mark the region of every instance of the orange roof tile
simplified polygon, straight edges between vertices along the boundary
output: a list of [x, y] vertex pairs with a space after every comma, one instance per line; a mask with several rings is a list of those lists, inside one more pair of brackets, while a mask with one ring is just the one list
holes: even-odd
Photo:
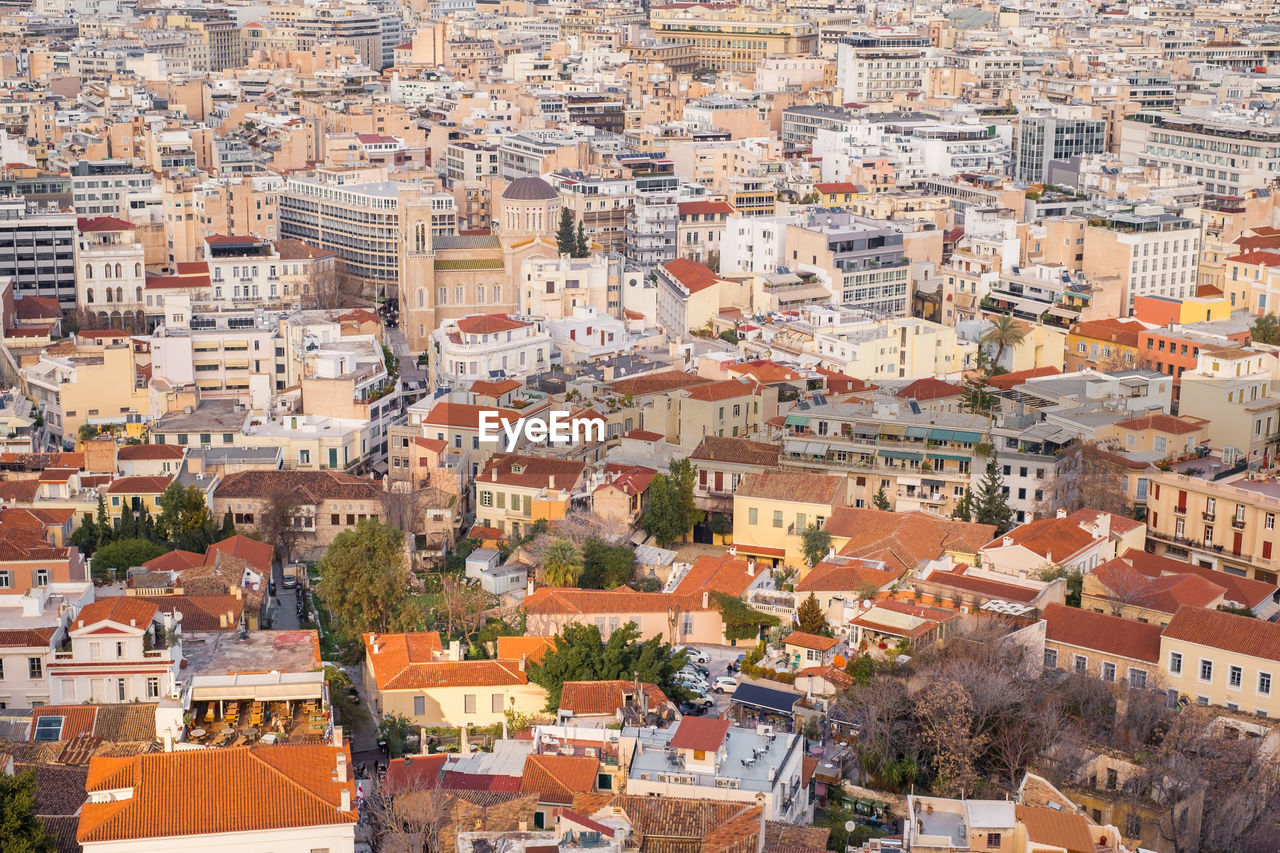
[[795, 631], [783, 639], [784, 644], [812, 650], [825, 652], [835, 647], [840, 642], [836, 638], [823, 636], [799, 631]]
[[836, 507], [824, 528], [835, 538], [848, 540], [840, 550], [841, 555], [884, 561], [889, 571], [914, 570], [922, 559], [936, 559], [945, 552], [976, 553], [996, 531], [994, 526], [944, 519], [922, 511], [898, 513], [866, 508]]
[[[195, 836], [351, 824], [358, 820], [355, 810], [340, 811], [342, 789], [346, 789], [353, 810], [356, 799], [349, 750], [322, 744], [279, 745], [152, 753], [124, 758], [92, 758], [86, 788], [92, 793], [126, 787], [132, 789], [131, 796], [108, 802], [83, 804], [76, 840], [81, 844]], [[335, 770], [340, 753], [348, 765], [347, 782], [337, 782]]]
[[77, 615], [73, 629], [89, 628], [101, 622], [107, 621], [126, 626], [136, 627], [145, 630], [155, 618], [158, 611], [156, 606], [131, 596], [111, 596], [92, 602], [81, 609]]
[[497, 638], [497, 659], [514, 660], [527, 659], [529, 663], [540, 663], [547, 652], [555, 649], [554, 636], [508, 636]]
[[518, 660], [474, 660], [452, 661], [443, 658], [440, 637], [436, 631], [410, 634], [364, 634], [366, 664], [372, 667], [375, 682], [381, 690], [420, 689], [436, 687], [517, 685], [527, 683], [527, 677]]
[[705, 590], [713, 590], [729, 594], [736, 598], [744, 594], [752, 583], [756, 582], [765, 571], [763, 566], [752, 569], [751, 564], [747, 559], [736, 557], [726, 553], [717, 556], [705, 555], [698, 557], [673, 591], [678, 594], [699, 594]]
[[931, 377], [925, 377], [915, 381], [897, 391], [894, 396], [905, 399], [913, 399], [926, 401], [961, 396], [965, 390], [959, 386]]
[[505, 314], [487, 314], [463, 318], [456, 321], [457, 328], [462, 332], [468, 334], [490, 334], [527, 327], [530, 323], [513, 319]]
[[795, 592], [855, 592], [865, 587], [882, 588], [901, 577], [901, 572], [883, 570], [869, 565], [862, 560], [854, 559], [840, 562], [819, 562], [795, 586]]
[[[602, 681], [567, 681], [563, 683], [560, 702], [560, 710], [572, 712], [575, 716], [612, 715], [626, 704], [624, 696], [637, 694], [635, 682], [624, 680], [606, 680]], [[669, 703], [670, 699], [656, 685], [642, 682], [639, 687], [648, 697], [650, 709], [656, 709]]]
[[714, 752], [720, 748], [731, 725], [728, 719], [686, 716], [679, 723], [674, 734], [669, 743], [671, 749], [687, 749]]
[[477, 488], [482, 488], [485, 483], [532, 488], [564, 490], [572, 491], [582, 476], [585, 466], [583, 461], [566, 460], [512, 453], [508, 454], [496, 454], [488, 459], [483, 468], [475, 477]]
[[118, 478], [111, 483], [107, 490], [108, 494], [125, 494], [129, 495], [144, 494], [162, 494], [167, 488], [174, 478], [167, 476], [127, 476]]
[[599, 759], [582, 756], [570, 756], [543, 754], [531, 754], [526, 757], [520, 790], [524, 793], [537, 793], [541, 803], [571, 804], [575, 794], [588, 793], [595, 790], [600, 764]]
[[1268, 622], [1222, 611], [1183, 606], [1175, 614], [1164, 631], [1165, 637], [1258, 658], [1280, 661], [1280, 623]]
[[716, 402], [747, 396], [751, 396], [758, 393], [759, 388], [756, 384], [740, 381], [736, 379], [727, 379], [689, 388], [686, 392], [688, 398], [701, 401]]
[[691, 294], [699, 292], [715, 285], [721, 280], [718, 275], [707, 266], [699, 262], [684, 258], [678, 258], [663, 264], [664, 268], [673, 279], [678, 282]]
[[1050, 603], [1043, 609], [1043, 617], [1046, 622], [1046, 640], [1128, 658], [1155, 663], [1159, 661], [1161, 626], [1054, 603]]
[[434, 405], [422, 421], [423, 426], [444, 426], [465, 429], [479, 429], [480, 416], [482, 412], [494, 412], [500, 422], [515, 423], [523, 417], [519, 411], [494, 407], [441, 401]]

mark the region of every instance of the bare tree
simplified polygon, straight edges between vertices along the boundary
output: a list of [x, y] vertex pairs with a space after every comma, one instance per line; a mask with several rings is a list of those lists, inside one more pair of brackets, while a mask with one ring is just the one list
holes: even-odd
[[1046, 701], [1036, 706], [1022, 710], [998, 729], [991, 739], [990, 750], [993, 763], [1001, 771], [1003, 783], [1012, 791], [1016, 791], [1028, 767], [1046, 750], [1055, 743], [1066, 717], [1054, 703]]
[[262, 539], [274, 547], [278, 558], [284, 564], [291, 562], [298, 543], [305, 533], [297, 521], [299, 508], [290, 489], [281, 484], [271, 489], [263, 498], [262, 509], [259, 514], [255, 526]]
[[423, 787], [391, 793], [386, 792], [383, 785], [376, 785], [366, 800], [366, 808], [377, 843], [375, 847], [385, 853], [439, 853], [441, 831], [452, 823], [453, 797], [439, 787]]
[[471, 579], [447, 573], [440, 573], [440, 583], [441, 603], [438, 614], [444, 623], [446, 635], [455, 636], [455, 630], [469, 637], [483, 625], [486, 612], [495, 605], [494, 596], [482, 589], [478, 583]]
[[1093, 578], [1105, 588], [1105, 594], [1111, 614], [1117, 616], [1123, 615], [1126, 609], [1135, 605], [1140, 605], [1145, 600], [1151, 579], [1129, 563], [1121, 561], [1114, 564], [1102, 575], [1095, 573]]
[[351, 307], [359, 303], [360, 287], [357, 281], [349, 272], [342, 257], [335, 257], [331, 264], [318, 264], [312, 267], [314, 271], [309, 282], [305, 285], [302, 302], [304, 307], [312, 309], [333, 309]]
[[974, 733], [973, 707], [969, 695], [961, 685], [954, 681], [939, 681], [931, 684], [914, 697], [915, 711], [920, 727], [921, 740], [931, 753], [931, 762], [935, 775], [933, 789], [942, 796], [957, 796], [971, 790], [978, 778], [977, 759], [987, 745], [986, 735]]
[[1057, 460], [1054, 477], [1045, 484], [1044, 499], [1037, 507], [1037, 514], [1044, 516], [1062, 508], [1070, 513], [1085, 507], [1127, 517], [1132, 514], [1133, 504], [1127, 492], [1128, 474], [1127, 461], [1105, 445], [1097, 442], [1075, 442]]

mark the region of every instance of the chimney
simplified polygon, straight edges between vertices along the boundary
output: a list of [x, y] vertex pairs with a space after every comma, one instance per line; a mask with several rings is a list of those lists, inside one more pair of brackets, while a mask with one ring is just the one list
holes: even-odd
[[449, 648], [449, 661], [460, 661], [461, 657], [460, 640], [451, 640]]
[[219, 627], [225, 629], [227, 626], [227, 613], [219, 613]]
[[1058, 508], [1056, 511], [1056, 518], [1061, 519], [1066, 518], [1068, 514], [1065, 508]]
[[527, 587], [526, 591], [527, 595], [533, 595], [535, 587], [534, 579], [531, 574], [528, 579], [527, 583]]
[[704, 590], [702, 594], [702, 607], [705, 609], [709, 607], [709, 591]]
[[420, 750], [420, 754], [425, 755], [427, 754], [427, 733], [425, 727], [420, 727], [419, 730]]
[[518, 664], [519, 670], [522, 672], [526, 671], [527, 663], [527, 655], [521, 655]]
[[130, 626], [132, 627], [136, 627], [136, 619], [131, 618], [130, 621]]
[[1010, 537], [1006, 535], [1002, 539], [1002, 547], [1010, 547], [1014, 544], [1014, 540]]
[[497, 482], [498, 476], [498, 472], [495, 466], [491, 471], [491, 482]]
[[747, 559], [747, 575], [753, 577], [755, 573], [755, 560], [753, 557]]
[[336, 775], [338, 783], [343, 783], [347, 782], [347, 761], [345, 753], [340, 752], [336, 758]]
[[341, 791], [341, 800], [339, 808], [339, 811], [346, 812], [351, 811], [351, 796], [349, 787], [344, 786]]
[[163, 744], [164, 752], [172, 752], [174, 748], [174, 741], [171, 733], [166, 732], [163, 736]]
[[343, 746], [343, 727], [335, 725], [333, 728], [333, 746], [340, 748]]
[[548, 489], [555, 489], [555, 477], [552, 473], [552, 475], [548, 475]]

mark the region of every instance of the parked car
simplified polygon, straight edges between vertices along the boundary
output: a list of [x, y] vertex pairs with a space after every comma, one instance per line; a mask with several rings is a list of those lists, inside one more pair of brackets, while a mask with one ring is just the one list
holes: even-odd
[[292, 573], [287, 573], [283, 575], [282, 584], [283, 588], [288, 589], [296, 588], [298, 584], [298, 580], [296, 575]]
[[737, 689], [738, 685], [737, 679], [729, 676], [720, 676], [715, 679], [713, 687], [716, 692], [722, 694], [726, 692], [731, 692]]
[[692, 662], [700, 664], [705, 664], [709, 662], [710, 658], [706, 653], [696, 648], [688, 646], [680, 646], [673, 651], [678, 652], [685, 652], [687, 659]]
[[690, 669], [700, 674], [705, 678], [709, 678], [711, 674], [709, 667], [696, 663], [690, 663], [686, 665], [685, 669]]
[[714, 704], [714, 700], [705, 696], [698, 696], [692, 699], [687, 700], [686, 704], [689, 704], [706, 709], [711, 708]]
[[728, 672], [733, 673], [739, 672], [745, 660], [745, 654], [739, 654], [735, 660], [728, 664], [727, 668]]
[[707, 713], [709, 706], [700, 704], [695, 704], [691, 702], [682, 702], [679, 706], [679, 710], [682, 715], [689, 716], [701, 716]]

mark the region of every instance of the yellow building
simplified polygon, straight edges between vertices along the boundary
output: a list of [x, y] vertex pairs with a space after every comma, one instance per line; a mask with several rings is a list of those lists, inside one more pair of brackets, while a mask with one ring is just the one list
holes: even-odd
[[1274, 387], [1276, 364], [1272, 356], [1254, 349], [1232, 344], [1201, 347], [1195, 369], [1182, 373], [1179, 398], [1179, 413], [1210, 420], [1210, 446], [1224, 455], [1224, 461], [1234, 464], [1242, 458], [1263, 465], [1273, 462], [1280, 446], [1280, 396]]
[[135, 517], [145, 508], [152, 518], [157, 518], [160, 514], [160, 498], [174, 478], [168, 476], [127, 476], [116, 479], [107, 487], [105, 501], [108, 515], [113, 524], [118, 524], [123, 512], [123, 508], [127, 506]]
[[664, 434], [668, 442], [693, 449], [707, 436], [730, 437], [745, 437], [758, 431], [765, 421], [777, 415], [777, 388], [748, 381], [727, 379], [687, 388], [676, 389], [660, 396], [651, 407], [644, 410], [644, 428]]
[[1046, 625], [1044, 663], [1046, 668], [1087, 674], [1113, 684], [1125, 683], [1138, 688], [1159, 686], [1159, 662], [1162, 626], [1050, 602], [1042, 612]]
[[1176, 693], [1181, 701], [1203, 705], [1215, 705], [1267, 717], [1280, 715], [1280, 686], [1275, 682], [1280, 673], [1280, 625], [1216, 610], [1182, 607], [1163, 631], [1160, 641], [1160, 663], [1165, 686]]
[[515, 537], [525, 533], [538, 520], [554, 521], [565, 517], [570, 502], [570, 496], [581, 480], [585, 467], [584, 462], [514, 454], [499, 454], [489, 458], [475, 478], [477, 524], [498, 529]]
[[528, 681], [525, 660], [464, 660], [457, 640], [446, 651], [437, 632], [410, 634], [364, 634], [363, 638], [365, 651], [364, 686], [370, 706], [378, 718], [397, 714], [407, 717], [414, 726], [432, 727], [485, 726], [504, 723], [507, 712], [528, 715], [544, 711], [547, 695], [543, 688]]
[[813, 23], [799, 16], [785, 13], [781, 5], [768, 12], [741, 6], [723, 8], [668, 6], [650, 10], [650, 26], [660, 44], [692, 44], [700, 65], [720, 71], [754, 71], [761, 60], [769, 56], [805, 56], [814, 53], [818, 45], [818, 31]]
[[847, 478], [796, 472], [772, 471], [748, 474], [742, 478], [733, 500], [733, 539], [736, 553], [742, 556], [755, 556], [770, 559], [775, 566], [781, 564], [802, 568], [805, 564], [802, 546], [802, 533], [811, 523], [821, 528], [836, 509], [846, 505]]

